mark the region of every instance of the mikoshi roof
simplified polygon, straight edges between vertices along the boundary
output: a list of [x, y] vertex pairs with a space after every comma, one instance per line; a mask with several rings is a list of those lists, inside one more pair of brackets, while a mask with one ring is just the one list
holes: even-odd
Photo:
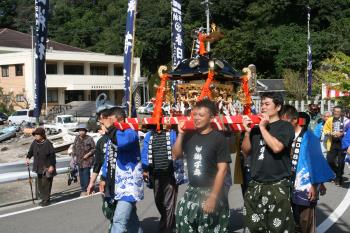
[[240, 82], [241, 73], [234, 69], [227, 61], [214, 58], [210, 58], [207, 56], [198, 56], [200, 57], [182, 60], [176, 68], [168, 73], [169, 78], [172, 80], [187, 80], [189, 81], [206, 79], [209, 71], [209, 62], [214, 62], [215, 66], [215, 80], [222, 81], [227, 81]]

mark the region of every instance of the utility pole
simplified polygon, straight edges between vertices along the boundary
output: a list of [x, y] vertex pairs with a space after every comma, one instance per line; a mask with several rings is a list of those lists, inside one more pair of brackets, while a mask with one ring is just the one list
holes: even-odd
[[[211, 34], [210, 33], [210, 16], [209, 5], [212, 4], [209, 0], [204, 0], [206, 1], [201, 2], [201, 4], [205, 4], [206, 10], [206, 27], [207, 35]], [[210, 42], [207, 42], [207, 52], [210, 52]]]

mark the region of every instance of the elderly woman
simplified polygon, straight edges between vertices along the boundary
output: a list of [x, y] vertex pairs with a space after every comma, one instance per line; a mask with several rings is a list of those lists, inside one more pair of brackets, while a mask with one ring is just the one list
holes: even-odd
[[33, 157], [33, 172], [36, 172], [38, 177], [38, 186], [40, 199], [42, 200], [40, 203], [41, 206], [46, 206], [50, 204], [50, 197], [53, 179], [53, 176], [56, 175], [55, 169], [56, 161], [56, 157], [52, 143], [46, 139], [45, 130], [42, 128], [36, 128], [32, 133], [35, 139], [32, 143], [26, 158], [26, 165], [29, 166], [30, 159]]

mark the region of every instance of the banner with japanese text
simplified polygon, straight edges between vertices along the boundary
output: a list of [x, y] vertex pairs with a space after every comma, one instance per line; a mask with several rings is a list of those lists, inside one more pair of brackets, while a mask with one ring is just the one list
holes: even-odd
[[137, 0], [128, 0], [128, 8], [127, 12], [126, 29], [125, 35], [124, 54], [124, 62], [123, 66], [124, 82], [124, 89], [125, 93], [123, 103], [129, 110], [130, 102], [130, 95], [132, 95], [130, 87], [131, 76], [132, 72], [131, 73], [132, 65], [133, 48], [134, 32], [134, 24], [137, 2]]
[[172, 55], [173, 67], [176, 67], [181, 61], [184, 57], [183, 50], [183, 44], [184, 46], [183, 39], [183, 30], [182, 21], [181, 4], [181, 0], [172, 0], [172, 51], [173, 49]]
[[46, 46], [48, 26], [49, 0], [35, 0], [35, 20], [36, 24], [35, 31], [35, 72], [34, 95], [34, 117], [39, 117], [41, 112], [42, 104], [45, 97], [45, 83], [46, 75], [45, 71], [46, 57]]

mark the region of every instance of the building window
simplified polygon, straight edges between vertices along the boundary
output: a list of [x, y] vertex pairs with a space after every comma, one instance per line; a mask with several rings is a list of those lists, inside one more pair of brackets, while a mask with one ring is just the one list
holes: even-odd
[[46, 74], [57, 74], [57, 64], [46, 64]]
[[64, 74], [73, 75], [84, 75], [84, 66], [82, 65], [72, 65], [74, 64], [70, 65], [66, 64], [64, 66]]
[[15, 70], [16, 76], [23, 76], [23, 65], [22, 64], [18, 64], [16, 65], [15, 66]]
[[48, 103], [58, 103], [58, 89], [48, 89], [47, 92], [47, 99]]
[[123, 73], [123, 66], [119, 66], [115, 65], [114, 68], [114, 75], [121, 75], [122, 77]]
[[9, 66], [7, 65], [3, 66], [1, 66], [2, 76], [3, 77], [9, 77]]
[[91, 64], [90, 67], [90, 74], [93, 75], [108, 75], [108, 67], [107, 65], [97, 64]]
[[16, 95], [16, 102], [24, 102], [24, 100], [25, 100], [23, 95]]

